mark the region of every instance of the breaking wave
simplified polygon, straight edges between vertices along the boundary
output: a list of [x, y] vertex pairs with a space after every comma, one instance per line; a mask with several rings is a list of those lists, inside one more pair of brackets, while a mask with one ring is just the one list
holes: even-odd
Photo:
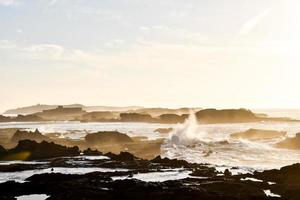
[[[230, 136], [231, 133], [238, 132], [246, 129], [244, 124], [236, 125], [238, 124], [221, 124], [202, 125], [198, 124], [197, 120], [193, 112], [191, 113], [188, 119], [182, 124], [178, 124], [169, 135], [162, 147], [162, 155], [171, 158], [183, 159], [190, 162], [207, 163], [220, 166], [221, 165], [227, 166], [248, 167], [255, 169], [263, 169], [278, 168], [286, 165], [295, 163], [300, 157], [300, 151], [293, 151], [274, 148], [273, 144], [278, 141], [270, 140], [266, 141], [251, 141], [244, 139], [232, 139]], [[237, 125], [241, 128], [236, 129]]]

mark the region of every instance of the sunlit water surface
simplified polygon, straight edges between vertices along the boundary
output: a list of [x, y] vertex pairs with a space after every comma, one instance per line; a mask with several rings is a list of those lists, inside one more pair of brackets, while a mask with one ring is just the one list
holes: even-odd
[[[183, 159], [190, 162], [205, 163], [221, 166], [236, 166], [246, 169], [266, 169], [277, 168], [298, 162], [300, 161], [300, 150], [294, 150], [279, 149], [274, 147], [274, 144], [285, 138], [281, 138], [273, 140], [252, 141], [231, 139], [229, 134], [237, 132], [245, 131], [251, 128], [276, 130], [281, 131], [286, 131], [290, 138], [300, 131], [300, 123], [295, 122], [291, 123], [273, 123], [269, 122], [249, 123], [227, 124], [214, 124], [204, 125], [195, 123], [192, 119], [182, 125], [160, 124], [136, 123], [91, 123], [69, 122], [55, 122], [13, 123], [0, 123], [0, 128], [19, 128], [27, 130], [33, 130], [37, 129], [44, 134], [49, 133], [61, 133], [61, 137], [76, 139], [80, 139], [90, 132], [117, 130], [130, 136], [143, 136], [149, 139], [166, 138], [164, 145], [161, 147], [162, 155], [171, 158]], [[160, 134], [153, 131], [158, 128], [168, 128], [172, 126], [175, 130], [169, 134]]]

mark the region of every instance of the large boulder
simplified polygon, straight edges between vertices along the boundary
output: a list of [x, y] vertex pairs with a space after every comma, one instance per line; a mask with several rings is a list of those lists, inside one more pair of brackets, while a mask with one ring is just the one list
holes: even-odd
[[21, 140], [33, 140], [39, 142], [46, 141], [50, 141], [50, 138], [41, 134], [37, 129], [33, 132], [29, 131], [30, 132], [25, 131], [17, 130], [13, 136], [12, 135], [11, 142], [17, 142]]
[[131, 113], [121, 113], [120, 116], [120, 121], [127, 122], [153, 122], [154, 120], [151, 115], [147, 114]]
[[300, 149], [300, 133], [297, 133], [295, 137], [290, 138], [286, 138], [286, 139], [276, 144], [275, 146], [280, 148], [293, 149]]
[[105, 144], [103, 145], [109, 144], [109, 145], [113, 144], [117, 144], [130, 143], [134, 141], [127, 135], [116, 131], [102, 131], [104, 132], [100, 132], [88, 134], [85, 137], [85, 139], [88, 144], [95, 145], [101, 144], [101, 145]]
[[40, 143], [35, 142], [37, 141], [25, 140], [21, 140], [15, 148], [9, 150], [5, 153], [6, 154], [1, 156], [0, 160], [32, 160], [45, 159], [58, 157], [71, 156], [78, 156], [80, 155], [80, 151], [78, 147], [77, 146], [73, 147], [68, 147], [60, 145], [58, 145], [52, 142], [51, 143], [44, 141]]
[[222, 110], [210, 109], [204, 109], [206, 110], [201, 110], [196, 113], [197, 120], [201, 123], [234, 123], [251, 122], [258, 121], [261, 119], [254, 114], [254, 113], [249, 110], [243, 109], [226, 109]]
[[231, 138], [240, 139], [256, 140], [265, 139], [271, 139], [284, 137], [286, 136], [286, 132], [271, 130], [253, 129], [249, 129], [248, 131], [242, 132], [234, 133], [230, 135]]
[[179, 115], [175, 114], [163, 114], [159, 116], [159, 122], [161, 123], [174, 124], [178, 123], [182, 123], [188, 118], [188, 114]]

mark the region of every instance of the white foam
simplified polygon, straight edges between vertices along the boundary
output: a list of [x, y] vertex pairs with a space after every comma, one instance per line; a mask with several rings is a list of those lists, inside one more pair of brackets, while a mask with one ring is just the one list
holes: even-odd
[[111, 159], [109, 157], [105, 156], [79, 156], [79, 157], [84, 159], [87, 160], [106, 160]]
[[30, 195], [25, 195], [16, 197], [17, 199], [18, 200], [46, 200], [46, 199], [51, 196], [49, 196], [45, 194], [34, 194]]
[[225, 124], [198, 124], [193, 113], [185, 123], [174, 128], [169, 137], [162, 146], [162, 156], [164, 157], [180, 159], [195, 163], [208, 163], [217, 166], [228, 166], [227, 168], [234, 166], [247, 171], [274, 169], [278, 169], [284, 166], [296, 163], [300, 160], [300, 151], [275, 148], [274, 144], [285, 138], [265, 140], [251, 141], [243, 139], [231, 139], [229, 134], [246, 131], [251, 128], [281, 131], [286, 131], [290, 137], [291, 136], [300, 131], [300, 123], [264, 122]]
[[124, 171], [128, 171], [128, 169], [117, 168], [113, 169], [109, 168], [95, 168], [91, 167], [87, 168], [70, 168], [59, 167], [55, 167], [52, 172], [51, 168], [43, 169], [31, 170], [16, 172], [4, 172], [0, 173], [0, 183], [2, 183], [8, 181], [24, 182], [26, 178], [28, 178], [33, 175], [37, 174], [52, 173], [72, 174], [84, 174], [92, 172], [109, 172]]
[[31, 165], [46, 164], [50, 162], [38, 161], [22, 161], [16, 160], [14, 161], [0, 161], [0, 165], [7, 165], [18, 164], [22, 164]]
[[[138, 179], [147, 182], [162, 182], [172, 180], [177, 180], [184, 179], [192, 176], [188, 175], [192, 172], [191, 171], [181, 170], [171, 170], [173, 171], [156, 172], [142, 173], [134, 174], [133, 177], [123, 176], [113, 177], [113, 180], [120, 180], [129, 179], [133, 178], [134, 179]], [[193, 178], [195, 178], [194, 176]]]
[[191, 113], [189, 116], [189, 117], [184, 123], [179, 125], [174, 129], [170, 132], [169, 141], [171, 144], [178, 145], [178, 146], [183, 145], [185, 146], [195, 144], [201, 142], [208, 142], [211, 140], [208, 140], [207, 135], [208, 134], [204, 131], [198, 131], [197, 127], [197, 121], [195, 115], [196, 114]]
[[282, 196], [280, 195], [272, 193], [270, 190], [264, 190], [264, 194], [265, 192], [266, 196], [271, 197], [276, 197], [280, 198]]
[[245, 177], [247, 178], [242, 178], [239, 180], [244, 181], [248, 181], [259, 182], [263, 182], [263, 180], [260, 180], [255, 178]]

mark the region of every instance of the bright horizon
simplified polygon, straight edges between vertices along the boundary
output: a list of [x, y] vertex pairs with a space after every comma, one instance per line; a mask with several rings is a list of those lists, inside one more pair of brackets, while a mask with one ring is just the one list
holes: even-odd
[[229, 2], [224, 0], [188, 0], [184, 2], [177, 0], [152, 1], [148, 0], [112, 0], [108, 1], [58, 0], [45, 1], [23, 0], [0, 0], [0, 113], [8, 109], [38, 104], [71, 104], [76, 102], [87, 105], [166, 107], [241, 108], [300, 108], [300, 77], [300, 13], [300, 2], [295, 0], [233, 0]]

